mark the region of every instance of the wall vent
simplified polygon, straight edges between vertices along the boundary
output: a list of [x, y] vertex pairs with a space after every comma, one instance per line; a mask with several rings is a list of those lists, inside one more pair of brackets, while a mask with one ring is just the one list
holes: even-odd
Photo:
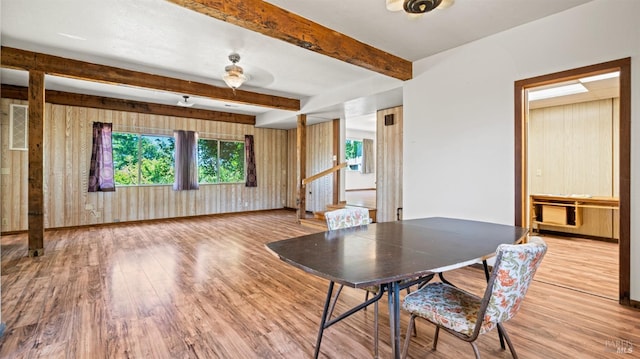
[[9, 146], [11, 150], [28, 150], [28, 105], [23, 105], [11, 104], [10, 109]]

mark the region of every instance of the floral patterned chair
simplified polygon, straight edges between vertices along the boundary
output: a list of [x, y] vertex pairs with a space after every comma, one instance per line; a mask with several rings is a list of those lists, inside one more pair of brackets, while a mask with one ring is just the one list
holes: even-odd
[[369, 216], [369, 209], [362, 207], [347, 207], [336, 210], [330, 211], [324, 213], [326, 221], [329, 230], [333, 230], [357, 226], [370, 224], [371, 220]]
[[[432, 350], [436, 350], [438, 335], [441, 328], [472, 345], [476, 359], [481, 357], [475, 341], [480, 334], [486, 333], [497, 327], [504, 336], [513, 357], [518, 358], [516, 353], [505, 329], [502, 324], [514, 316], [518, 311], [536, 271], [547, 249], [546, 243], [540, 237], [531, 237], [527, 244], [501, 245], [497, 248], [495, 264], [483, 298], [441, 282], [431, 283], [405, 297], [402, 308], [412, 314], [407, 333], [415, 326], [415, 317], [421, 317], [436, 325]], [[403, 358], [407, 354], [410, 336], [407, 335], [403, 351]]]

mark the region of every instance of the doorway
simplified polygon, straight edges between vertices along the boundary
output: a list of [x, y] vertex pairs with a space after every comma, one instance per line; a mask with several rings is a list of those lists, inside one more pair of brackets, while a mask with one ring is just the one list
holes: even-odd
[[584, 77], [619, 71], [619, 100], [618, 159], [619, 177], [617, 185], [619, 194], [619, 211], [618, 272], [619, 284], [618, 299], [621, 304], [630, 305], [630, 145], [630, 123], [631, 119], [630, 108], [630, 68], [631, 62], [629, 58], [599, 64], [518, 81], [515, 84], [515, 224], [521, 226], [529, 226], [528, 212], [529, 206], [529, 172], [527, 160], [528, 156], [527, 152], [529, 136], [527, 124], [528, 105], [527, 90], [556, 83], [576, 80]]
[[377, 195], [376, 186], [376, 167], [375, 169], [376, 155], [375, 147], [376, 143], [376, 112], [348, 118], [345, 122], [345, 134], [344, 149], [345, 161], [347, 165], [344, 172], [345, 180], [345, 200], [347, 205], [352, 206], [365, 207], [371, 210], [376, 210], [376, 199]]

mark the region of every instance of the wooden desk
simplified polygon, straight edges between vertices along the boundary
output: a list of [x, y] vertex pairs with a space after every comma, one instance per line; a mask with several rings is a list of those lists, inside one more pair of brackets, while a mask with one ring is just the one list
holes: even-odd
[[610, 209], [619, 209], [619, 199], [615, 197], [592, 197], [553, 195], [534, 194], [536, 195], [530, 195], [530, 214], [529, 229], [534, 230], [534, 224], [548, 225], [569, 228], [579, 228], [582, 224], [582, 209], [587, 208]]
[[[400, 281], [436, 273], [447, 267], [451, 267], [493, 254], [500, 244], [520, 242], [527, 235], [527, 229], [513, 226], [449, 218], [428, 218], [393, 222], [376, 223], [364, 226], [320, 233], [268, 243], [266, 247], [284, 261], [296, 267], [330, 281], [315, 349], [317, 359], [324, 329], [374, 302], [368, 301], [333, 320], [327, 318], [328, 305], [331, 300], [334, 282], [356, 288], [361, 288], [372, 285], [380, 285], [388, 294], [392, 351], [395, 358], [400, 358], [400, 290], [404, 288]], [[383, 295], [381, 291], [373, 300], [378, 300]]]

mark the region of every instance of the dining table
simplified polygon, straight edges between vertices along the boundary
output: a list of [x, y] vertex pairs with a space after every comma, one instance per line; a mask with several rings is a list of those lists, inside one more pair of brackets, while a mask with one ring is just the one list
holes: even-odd
[[[267, 243], [265, 247], [283, 261], [308, 273], [328, 280], [329, 284], [315, 347], [314, 358], [318, 357], [322, 337], [325, 329], [380, 299], [386, 292], [388, 299], [392, 357], [400, 359], [400, 291], [405, 288], [431, 279], [435, 274], [473, 264], [494, 254], [499, 245], [525, 241], [528, 229], [517, 226], [457, 218], [429, 217], [371, 224], [336, 230], [326, 231]], [[377, 294], [333, 319], [327, 317], [335, 283], [354, 288], [376, 286], [380, 288]]]

